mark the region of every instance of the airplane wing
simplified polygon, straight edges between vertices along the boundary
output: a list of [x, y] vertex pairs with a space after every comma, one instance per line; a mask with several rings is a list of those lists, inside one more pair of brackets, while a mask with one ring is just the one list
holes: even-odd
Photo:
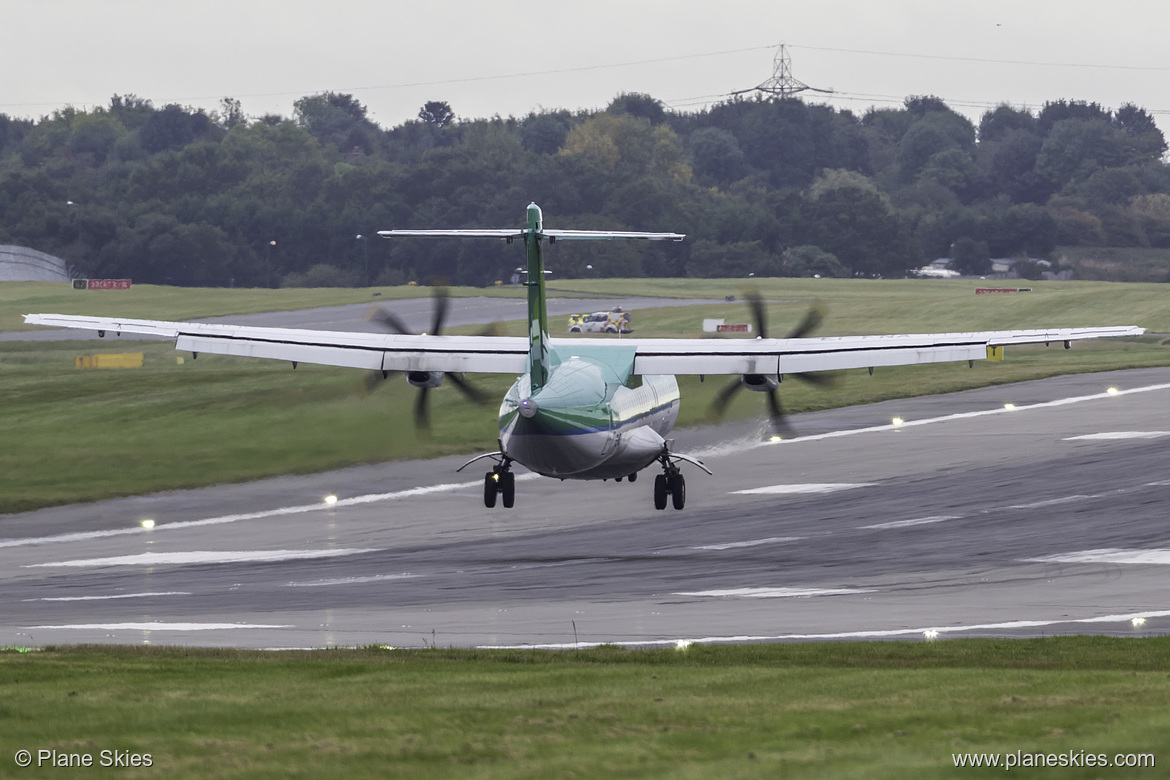
[[[563, 355], [581, 349], [597, 355], [612, 353], [616, 364], [632, 365], [634, 375], [755, 374], [767, 375], [982, 359], [988, 358], [990, 348], [1029, 343], [1064, 344], [1083, 339], [1140, 335], [1145, 329], [1131, 326], [956, 333], [762, 339], [552, 339], [552, 346]], [[104, 334], [131, 334], [174, 339], [177, 350], [301, 362], [371, 370], [426, 371], [520, 374], [527, 370], [529, 340], [521, 337], [397, 335], [44, 314], [28, 314], [24, 321], [29, 324], [92, 330]]]
[[[1032, 343], [1063, 343], [1066, 347], [1076, 340], [1096, 338], [1140, 335], [1145, 329], [1131, 326], [1021, 330], [956, 333], [883, 335], [778, 339], [660, 339], [622, 340], [627, 344], [638, 344], [633, 368], [635, 374], [753, 374], [767, 375], [984, 359], [991, 356], [991, 348]], [[596, 342], [613, 344], [612, 340], [591, 339]]]
[[96, 331], [101, 335], [134, 334], [175, 340], [176, 349], [197, 354], [219, 354], [373, 370], [462, 372], [519, 374], [526, 370], [529, 348], [528, 339], [521, 337], [433, 336], [311, 330], [48, 314], [25, 314], [25, 323]]

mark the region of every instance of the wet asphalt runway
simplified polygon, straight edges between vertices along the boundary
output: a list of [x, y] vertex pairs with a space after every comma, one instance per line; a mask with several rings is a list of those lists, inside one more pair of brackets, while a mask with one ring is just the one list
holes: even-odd
[[751, 424], [677, 431], [677, 449], [703, 457], [714, 477], [687, 466], [688, 504], [684, 511], [652, 509], [650, 469], [635, 483], [562, 482], [520, 475], [515, 509], [482, 507], [480, 463], [456, 475], [464, 457], [390, 464], [52, 509], [0, 518], [0, 645], [101, 642], [268, 647], [483, 645], [670, 644], [678, 640], [781, 641], [819, 638], [922, 638], [927, 630], [946, 636], [1008, 636], [1090, 632], [1128, 635], [1170, 632], [1170, 468], [1170, 368], [1067, 377], [802, 415], [791, 419], [801, 438], [767, 445]]

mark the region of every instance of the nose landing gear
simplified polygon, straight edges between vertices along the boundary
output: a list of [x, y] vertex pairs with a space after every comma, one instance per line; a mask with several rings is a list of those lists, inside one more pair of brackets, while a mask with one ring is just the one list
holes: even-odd
[[476, 461], [486, 458], [491, 458], [497, 461], [490, 472], [485, 474], [484, 483], [484, 503], [487, 508], [492, 508], [496, 505], [497, 497], [502, 498], [502, 503], [505, 508], [513, 508], [515, 499], [515, 475], [510, 469], [513, 459], [504, 454], [501, 442], [501, 451], [478, 455], [465, 463], [455, 471], [459, 472]]
[[493, 471], [486, 473], [484, 481], [484, 502], [486, 507], [493, 508], [499, 495], [505, 508], [513, 508], [515, 499], [515, 474], [509, 470], [510, 459], [493, 467]]

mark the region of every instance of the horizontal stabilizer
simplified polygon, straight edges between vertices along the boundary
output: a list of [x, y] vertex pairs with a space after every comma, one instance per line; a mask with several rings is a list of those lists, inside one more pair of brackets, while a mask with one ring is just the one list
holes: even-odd
[[545, 230], [541, 233], [547, 237], [558, 240], [570, 239], [574, 240], [583, 239], [602, 240], [627, 239], [683, 241], [685, 234], [671, 233], [589, 230]]
[[386, 238], [395, 237], [448, 237], [471, 238], [523, 239], [526, 231], [514, 229], [452, 229], [450, 230], [386, 230], [378, 231], [378, 235]]

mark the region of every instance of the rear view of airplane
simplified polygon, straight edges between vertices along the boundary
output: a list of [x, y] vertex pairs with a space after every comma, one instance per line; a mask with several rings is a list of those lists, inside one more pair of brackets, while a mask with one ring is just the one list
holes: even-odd
[[787, 338], [766, 338], [760, 302], [754, 302], [760, 337], [753, 340], [549, 338], [547, 324], [543, 244], [566, 240], [683, 240], [684, 234], [545, 229], [540, 207], [529, 204], [525, 228], [475, 230], [386, 230], [378, 235], [497, 239], [523, 243], [527, 257], [528, 337], [440, 336], [441, 307], [431, 334], [414, 335], [395, 325], [396, 333], [374, 334], [44, 314], [25, 315], [26, 323], [173, 338], [178, 350], [301, 362], [405, 374], [409, 383], [421, 389], [420, 403], [447, 378], [470, 394], [464, 373], [519, 373], [499, 408], [499, 450], [474, 457], [460, 469], [487, 457], [496, 462], [484, 478], [484, 506], [515, 505], [514, 463], [545, 476], [563, 479], [636, 479], [640, 471], [657, 463], [661, 469], [654, 479], [653, 498], [656, 509], [685, 507], [687, 485], [678, 465], [684, 461], [711, 473], [699, 460], [674, 451], [667, 437], [677, 419], [680, 397], [675, 375], [729, 375], [738, 377], [715, 401], [720, 408], [741, 388], [766, 393], [774, 427], [783, 428], [783, 414], [776, 391], [785, 374], [818, 382], [819, 372], [937, 362], [982, 360], [1006, 345], [1059, 342], [1141, 334], [1145, 329], [1131, 326], [846, 337], [808, 337], [821, 318], [815, 307]]

